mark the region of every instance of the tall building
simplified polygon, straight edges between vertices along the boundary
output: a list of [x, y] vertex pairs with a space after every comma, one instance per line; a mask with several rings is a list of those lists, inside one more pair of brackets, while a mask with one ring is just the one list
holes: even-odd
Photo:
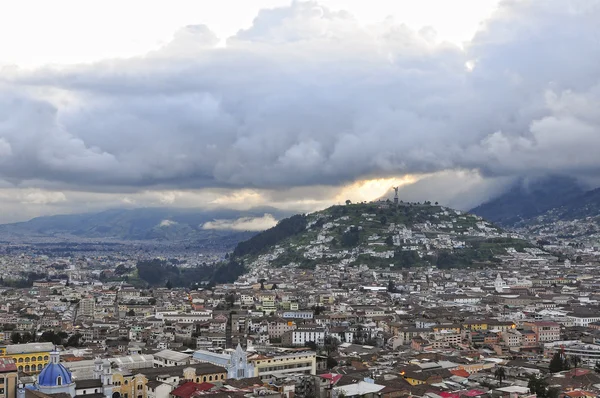
[[81, 316], [88, 317], [92, 317], [94, 316], [95, 308], [95, 302], [94, 298], [84, 298], [80, 300], [79, 305], [79, 315]]

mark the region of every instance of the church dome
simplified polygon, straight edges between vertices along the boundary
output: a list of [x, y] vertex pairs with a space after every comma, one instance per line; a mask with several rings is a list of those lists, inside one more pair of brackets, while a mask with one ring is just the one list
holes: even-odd
[[72, 379], [71, 372], [62, 365], [58, 360], [59, 354], [53, 352], [51, 355], [51, 361], [46, 365], [38, 376], [37, 384], [42, 387], [52, 387], [63, 386], [72, 384]]

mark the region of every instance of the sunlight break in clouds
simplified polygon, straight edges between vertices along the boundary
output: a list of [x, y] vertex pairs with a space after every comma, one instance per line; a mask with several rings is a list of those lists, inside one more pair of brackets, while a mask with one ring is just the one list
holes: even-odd
[[[404, 187], [405, 195], [413, 187], [426, 199], [440, 200], [451, 191], [476, 203], [495, 190], [490, 184], [526, 177], [560, 174], [589, 179], [600, 173], [600, 121], [597, 110], [600, 103], [600, 23], [600, 0], [504, 1], [471, 39], [463, 44], [441, 40], [431, 28], [420, 29], [394, 17], [366, 24], [352, 14], [357, 1], [274, 2], [264, 9], [251, 9], [252, 16], [217, 45], [217, 35], [198, 13], [196, 20], [171, 31], [173, 37], [135, 56], [94, 60], [86, 64], [67, 63], [24, 69], [18, 65], [2, 68], [0, 85], [0, 189], [35, 189], [67, 193], [68, 201], [51, 204], [69, 210], [83, 205], [72, 192], [116, 194], [141, 207], [153, 191], [161, 206], [271, 206], [298, 210], [347, 199], [366, 200], [385, 190], [386, 180], [408, 175], [420, 180]], [[460, 188], [439, 192], [436, 186], [417, 185], [427, 177], [435, 175], [441, 186], [472, 185], [467, 178], [454, 178], [463, 169], [482, 179], [471, 197]], [[343, 187], [367, 180], [383, 180], [380, 186], [367, 184], [359, 191], [342, 191]]]

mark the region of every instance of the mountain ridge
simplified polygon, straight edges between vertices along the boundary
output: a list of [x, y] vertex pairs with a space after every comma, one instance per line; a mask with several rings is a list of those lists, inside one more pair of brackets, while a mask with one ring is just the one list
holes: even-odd
[[188, 209], [161, 207], [148, 207], [131, 209], [118, 208], [89, 213], [66, 214], [36, 217], [26, 221], [14, 223], [0, 224], [0, 233], [22, 238], [33, 237], [56, 237], [67, 236], [75, 238], [135, 240], [171, 240], [204, 239], [211, 237], [226, 236], [245, 232], [240, 230], [214, 229], [206, 229], [202, 227], [205, 223], [217, 220], [234, 220], [246, 217], [261, 217], [267, 214], [271, 214], [277, 218], [284, 217], [287, 213], [268, 207], [251, 209], [247, 211], [226, 210], [222, 209], [214, 210]]
[[559, 176], [554, 175], [531, 181], [523, 178], [516, 181], [508, 191], [468, 211], [506, 227], [513, 227], [526, 220], [532, 219], [548, 211], [563, 205], [577, 198], [586, 192], [578, 182], [573, 177]]

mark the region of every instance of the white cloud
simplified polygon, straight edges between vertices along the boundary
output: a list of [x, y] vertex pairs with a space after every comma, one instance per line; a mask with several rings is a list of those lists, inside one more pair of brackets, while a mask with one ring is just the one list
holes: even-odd
[[206, 223], [201, 227], [204, 229], [227, 230], [250, 231], [262, 231], [271, 228], [277, 224], [277, 220], [270, 214], [266, 214], [262, 217], [253, 218], [249, 217], [245, 217], [234, 220], [216, 220]]
[[479, 185], [458, 177], [464, 187], [447, 190], [465, 198], [462, 188], [481, 186], [480, 195], [493, 191], [487, 184], [526, 174], [561, 173], [589, 177], [600, 172], [600, 158], [595, 153], [600, 141], [600, 121], [596, 110], [600, 104], [600, 50], [595, 39], [600, 33], [598, 0], [547, 1], [504, 2], [465, 48], [435, 40], [430, 29], [416, 30], [389, 20], [366, 28], [349, 13], [314, 2], [294, 2], [288, 6], [260, 12], [251, 26], [246, 26], [223, 47], [215, 47], [216, 37], [204, 25], [181, 28], [172, 41], [145, 56], [62, 67], [45, 67], [30, 71], [6, 69], [0, 89], [0, 178], [14, 185], [60, 191], [71, 189], [120, 193], [120, 199], [110, 198], [110, 203], [123, 203], [123, 197], [136, 204], [250, 207], [267, 203], [304, 209], [330, 203], [342, 187], [366, 180], [389, 181], [400, 176], [438, 177], [464, 172], [487, 180]]
[[177, 222], [170, 220], [162, 220], [159, 225], [159, 227], [168, 227], [173, 226], [178, 224]]

